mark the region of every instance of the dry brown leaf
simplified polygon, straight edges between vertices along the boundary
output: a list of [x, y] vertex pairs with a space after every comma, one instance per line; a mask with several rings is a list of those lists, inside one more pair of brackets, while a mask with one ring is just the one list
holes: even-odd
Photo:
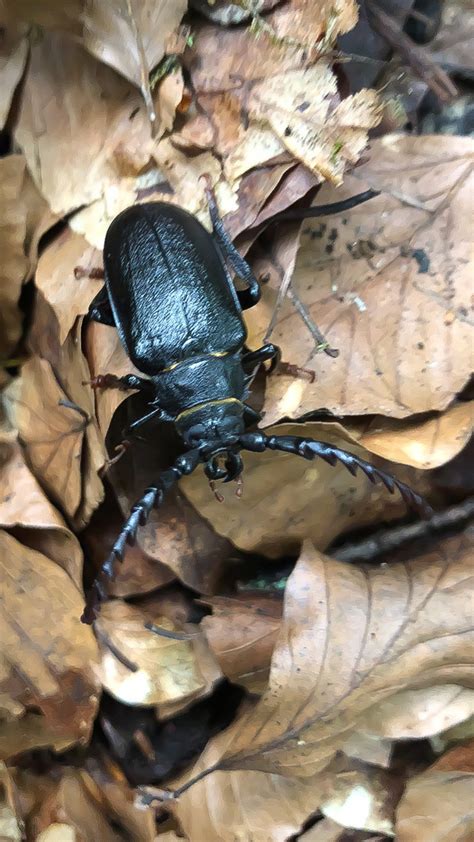
[[17, 799], [13, 783], [9, 771], [3, 762], [0, 762], [0, 842], [21, 842], [24, 838], [24, 828], [23, 823], [17, 809]]
[[[75, 841], [79, 839], [83, 842], [122, 842], [123, 836], [116, 831], [104, 805], [94, 797], [96, 789], [93, 781], [87, 773], [71, 769], [66, 769], [55, 789], [43, 803], [38, 812], [28, 821], [35, 838], [41, 833], [47, 842], [61, 842], [70, 840], [66, 832], [64, 837], [59, 836], [58, 824], [72, 829], [74, 834], [70, 839]], [[55, 831], [48, 835], [51, 825]]]
[[107, 66], [101, 65], [80, 47], [59, 34], [43, 33], [33, 45], [15, 129], [15, 139], [23, 150], [35, 182], [54, 212], [62, 215], [99, 199], [107, 199], [109, 213], [113, 216], [134, 199], [124, 198], [125, 204], [120, 205], [121, 195], [117, 188], [122, 182], [129, 184], [129, 192], [136, 196], [137, 177], [150, 158], [151, 142], [150, 127], [139, 92]]
[[[155, 109], [148, 75], [164, 56], [167, 40], [178, 26], [187, 8], [187, 0], [114, 0], [105, 5], [99, 2], [91, 3], [84, 14], [82, 39], [85, 47], [100, 60], [108, 64], [141, 89], [151, 121], [155, 116]], [[158, 124], [157, 129], [165, 130]]]
[[474, 773], [474, 737], [463, 744], [457, 746], [448, 751], [443, 755], [430, 767], [431, 771], [460, 771]]
[[370, 736], [394, 739], [408, 739], [429, 737], [435, 735], [468, 719], [474, 712], [474, 690], [456, 685], [446, 684], [423, 689], [407, 690], [396, 694], [367, 712], [359, 723], [358, 730]]
[[20, 530], [22, 542], [45, 555], [60, 565], [69, 575], [79, 590], [82, 583], [82, 554], [80, 546], [76, 538], [67, 527], [65, 521], [49, 501], [25, 462], [24, 455], [16, 440], [15, 432], [0, 426], [0, 526], [7, 529], [14, 529], [17, 536]]
[[0, 250], [2, 257], [0, 273], [0, 359], [6, 360], [16, 346], [21, 334], [23, 316], [18, 307], [18, 301], [23, 283], [29, 270], [29, 261], [25, 253], [26, 219], [25, 208], [20, 200], [25, 178], [25, 159], [20, 155], [11, 155], [0, 159]]
[[474, 67], [472, 44], [474, 33], [474, 27], [472, 13], [472, 8], [470, 0], [447, 0], [443, 3], [442, 12], [442, 23], [436, 35], [425, 48], [435, 62], [444, 66], [459, 68], [472, 71]]
[[39, 260], [35, 278], [35, 284], [53, 310], [59, 325], [59, 343], [62, 345], [78, 316], [86, 314], [92, 300], [104, 284], [103, 280], [95, 280], [87, 275], [94, 269], [102, 267], [102, 256], [99, 251], [89, 245], [83, 237], [66, 227], [43, 252]]
[[[320, 788], [315, 780], [303, 781], [257, 772], [218, 772], [199, 782], [179, 798], [171, 807], [188, 839], [195, 842], [233, 842], [237, 838], [241, 842], [284, 842], [301, 830], [305, 821], [318, 807], [320, 796]], [[191, 777], [217, 761], [225, 745], [225, 739], [219, 734], [205, 750], [187, 778]]]
[[326, 818], [318, 822], [300, 837], [301, 842], [344, 842], [349, 842], [345, 830], [338, 824], [327, 818]]
[[[349, 30], [357, 20], [357, 9], [353, 2], [319, 3], [316, 11], [314, 5], [306, 0], [293, 0], [266, 16], [258, 41], [249, 30], [205, 26], [198, 30], [194, 49], [188, 59], [193, 85], [197, 95], [200, 113], [204, 112], [213, 128], [215, 149], [224, 162], [224, 172], [231, 182], [253, 169], [266, 163], [287, 150], [315, 174], [339, 183], [346, 163], [356, 161], [367, 142], [367, 130], [380, 122], [379, 102], [375, 92], [364, 91], [339, 103], [336, 78], [323, 58], [314, 63], [316, 56], [324, 53], [338, 33]], [[249, 118], [245, 124], [242, 120], [242, 108]]]
[[320, 805], [321, 812], [326, 816], [344, 827], [365, 830], [377, 831], [392, 836], [393, 830], [394, 808], [399, 798], [403, 784], [396, 779], [378, 770], [368, 768], [345, 772], [335, 776], [331, 786], [328, 786]]
[[97, 686], [91, 667], [97, 660], [97, 648], [91, 629], [81, 624], [79, 619], [84, 597], [61, 568], [45, 556], [22, 545], [6, 532], [0, 532], [1, 585], [2, 597], [0, 620], [0, 636], [2, 656], [0, 691], [2, 718], [0, 722], [0, 756], [7, 758], [30, 748], [49, 745], [59, 750], [77, 741], [86, 742], [90, 734], [98, 704]]
[[2, 28], [2, 35], [0, 45], [0, 130], [3, 128], [8, 117], [15, 90], [23, 74], [28, 53], [28, 43], [23, 33], [14, 27]]
[[419, 689], [444, 683], [466, 685], [472, 682], [472, 660], [469, 656], [469, 643], [473, 633], [469, 578], [472, 574], [472, 531], [446, 539], [430, 552], [412, 561], [364, 569], [332, 560], [316, 552], [308, 542], [287, 584], [283, 624], [273, 657], [268, 690], [256, 706], [238, 717], [226, 732], [226, 751], [213, 769], [253, 769], [306, 778], [325, 768], [366, 711], [404, 689]]
[[[391, 135], [374, 141], [369, 162], [358, 168], [356, 176], [348, 177], [341, 192], [324, 187], [318, 195], [318, 204], [344, 199], [369, 186], [381, 190], [382, 195], [349, 212], [311, 223], [306, 230], [313, 232], [301, 248], [292, 285], [332, 346], [339, 349], [338, 359], [320, 355], [313, 361], [314, 343], [311, 334], [300, 325], [300, 317], [288, 300], [280, 311], [272, 338], [282, 349], [284, 360], [317, 370], [317, 381], [313, 384], [284, 376], [268, 380], [265, 408], [268, 424], [285, 416], [297, 417], [322, 406], [339, 415], [380, 413], [396, 419], [431, 410], [445, 409], [462, 389], [472, 370], [471, 245], [466, 223], [470, 216], [471, 172], [474, 145], [472, 139], [437, 136], [407, 137]], [[247, 312], [251, 347], [259, 346], [268, 326], [278, 291], [272, 283], [265, 285], [260, 306]], [[268, 260], [256, 266], [257, 272], [266, 271]]]
[[371, 420], [361, 429], [347, 428], [354, 433], [354, 438], [369, 451], [391, 461], [425, 469], [432, 469], [444, 464], [454, 458], [470, 440], [474, 426], [474, 402], [466, 401], [454, 405], [441, 414], [426, 420], [411, 419], [402, 421], [380, 417]]
[[22, 375], [8, 387], [6, 398], [11, 423], [18, 429], [20, 438], [26, 450], [27, 458], [35, 476], [41, 483], [53, 500], [72, 518], [77, 514], [82, 498], [82, 458], [85, 435], [89, 420], [86, 412], [78, 405], [72, 404], [57, 382], [49, 363], [39, 358], [33, 358], [22, 367]]
[[[242, 550], [260, 552], [271, 557], [278, 557], [289, 552], [295, 552], [305, 538], [310, 538], [318, 548], [325, 549], [333, 539], [345, 531], [399, 517], [407, 510], [399, 497], [390, 495], [381, 485], [373, 486], [364, 476], [352, 477], [344, 467], [332, 467], [321, 460], [308, 461], [293, 455], [269, 451], [257, 454], [244, 453], [244, 485], [242, 498], [236, 498], [232, 491], [225, 493], [225, 504], [218, 503], [210, 494], [200, 469], [179, 483], [195, 507], [213, 526], [220, 535], [224, 535]], [[309, 436], [350, 450], [370, 460], [370, 456], [360, 448], [338, 423], [314, 422], [300, 425], [281, 425], [266, 432], [287, 435]], [[386, 470], [393, 470], [401, 478], [423, 492], [422, 475], [409, 469], [384, 465]]]
[[[133, 606], [118, 600], [114, 600], [104, 605], [95, 626], [101, 652], [101, 660], [98, 670], [98, 676], [104, 688], [125, 704], [136, 705], [161, 705], [171, 703], [187, 703], [199, 696], [208, 694], [222, 675], [215, 659], [196, 625], [188, 624], [184, 631], [196, 634], [196, 639], [188, 641], [173, 640], [153, 633], [145, 628], [145, 623], [150, 622], [171, 631], [182, 631], [176, 625], [158, 613], [151, 599], [145, 605]], [[134, 665], [137, 669], [132, 671], [129, 665]]]
[[474, 836], [474, 809], [473, 804], [474, 774], [456, 771], [433, 771], [429, 769], [424, 773], [409, 780], [405, 792], [397, 809], [396, 834], [397, 842], [469, 842]]
[[223, 672], [230, 681], [241, 684], [251, 693], [261, 693], [266, 689], [272, 653], [281, 623], [282, 603], [280, 599], [255, 594], [232, 598], [217, 596], [204, 601], [214, 609], [212, 614], [203, 618], [200, 624]]
[[70, 825], [63, 822], [54, 822], [48, 827], [40, 832], [36, 838], [36, 842], [77, 842], [77, 837], [75, 829]]

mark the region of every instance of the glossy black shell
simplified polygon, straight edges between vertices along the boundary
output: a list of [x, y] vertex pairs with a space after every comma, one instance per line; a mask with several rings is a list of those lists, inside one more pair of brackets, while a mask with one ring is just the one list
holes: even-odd
[[115, 218], [107, 232], [104, 248], [105, 280], [112, 310], [120, 337], [130, 359], [139, 370], [149, 375], [156, 374], [177, 362], [202, 354], [221, 354], [238, 350], [245, 342], [246, 332], [234, 286], [213, 238], [195, 217], [178, 207], [165, 203], [158, 202], [131, 206]]

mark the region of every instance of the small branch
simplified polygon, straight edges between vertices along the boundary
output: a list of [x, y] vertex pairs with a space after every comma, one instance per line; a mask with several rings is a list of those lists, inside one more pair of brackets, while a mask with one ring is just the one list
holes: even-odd
[[451, 527], [461, 527], [474, 517], [474, 497], [470, 497], [457, 506], [453, 506], [433, 515], [430, 520], [418, 522], [381, 531], [363, 541], [345, 544], [328, 553], [339, 560], [352, 563], [372, 561], [387, 553], [393, 552], [412, 541], [422, 538], [429, 538]]
[[390, 46], [409, 64], [415, 74], [421, 78], [441, 101], [448, 102], [458, 96], [458, 90], [444, 70], [438, 65], [404, 33], [397, 22], [380, 8], [376, 0], [367, 0], [367, 9], [369, 13], [369, 21], [372, 28], [387, 41]]

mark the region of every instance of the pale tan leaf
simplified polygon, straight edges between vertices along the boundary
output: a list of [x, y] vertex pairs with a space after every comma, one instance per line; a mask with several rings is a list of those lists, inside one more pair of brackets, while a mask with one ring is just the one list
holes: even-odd
[[349, 734], [368, 710], [404, 689], [419, 689], [444, 683], [468, 685], [473, 677], [469, 646], [473, 637], [472, 609], [468, 580], [472, 573], [472, 535], [466, 534], [446, 539], [428, 554], [407, 562], [365, 569], [332, 560], [319, 554], [307, 543], [287, 585], [283, 624], [273, 657], [268, 691], [255, 707], [238, 717], [226, 733], [227, 745], [225, 753], [215, 769], [254, 769], [307, 778], [326, 767]]
[[[200, 469], [180, 483], [187, 496], [202, 516], [208, 520], [219, 534], [224, 535], [242, 550], [260, 552], [271, 557], [279, 557], [286, 552], [296, 552], [304, 538], [310, 537], [318, 548], [325, 549], [334, 538], [346, 531], [400, 516], [406, 509], [398, 496], [392, 496], [381, 485], [373, 486], [361, 473], [354, 479], [343, 466], [333, 467], [321, 460], [307, 461], [294, 455], [268, 451], [264, 453], [243, 453], [244, 469], [244, 485], [242, 497], [237, 499], [231, 490], [225, 492], [225, 503], [219, 503], [210, 494]], [[337, 423], [309, 422], [301, 425], [283, 424], [266, 432], [273, 434], [307, 436], [346, 448], [371, 461], [370, 455], [353, 443], [354, 439]], [[422, 476], [420, 472], [385, 464], [384, 468], [423, 492]], [[304, 388], [305, 380], [294, 381], [296, 391]]]
[[49, 501], [25, 462], [24, 454], [17, 442], [14, 431], [0, 427], [0, 526], [9, 529], [21, 530], [23, 543], [39, 551], [60, 565], [68, 574], [79, 590], [82, 583], [82, 554], [80, 546], [76, 538], [67, 527], [63, 518]]
[[444, 412], [426, 420], [411, 419], [402, 421], [380, 417], [370, 420], [362, 430], [349, 427], [355, 439], [369, 451], [394, 462], [405, 464], [424, 469], [431, 469], [446, 463], [455, 457], [469, 441], [474, 429], [474, 402], [464, 401], [453, 405]]
[[36, 842], [77, 842], [77, 837], [75, 829], [70, 825], [63, 822], [54, 822], [36, 836]]
[[0, 271], [0, 358], [7, 358], [20, 338], [23, 317], [18, 307], [18, 302], [22, 285], [29, 270], [29, 261], [25, 253], [26, 215], [20, 199], [25, 177], [25, 159], [20, 155], [11, 155], [0, 159], [0, 250], [2, 257]]
[[[246, 28], [198, 27], [194, 48], [187, 59], [201, 112], [208, 116], [214, 130], [214, 149], [223, 161], [225, 174], [231, 182], [252, 169], [266, 163], [288, 149], [314, 171], [319, 171], [316, 162], [325, 172], [334, 170], [331, 160], [337, 138], [328, 140], [333, 128], [329, 119], [322, 150], [323, 120], [329, 109], [333, 112], [338, 102], [335, 77], [320, 57], [332, 44], [337, 34], [350, 30], [357, 20], [357, 5], [352, 2], [322, 2], [315, 5], [307, 0], [293, 0], [292, 4], [282, 4], [261, 20], [257, 38]], [[345, 134], [349, 158], [349, 131], [353, 156], [357, 145], [364, 146], [355, 137], [357, 130], [348, 129]], [[303, 118], [305, 109], [314, 117], [318, 115], [320, 122], [310, 128]], [[292, 120], [296, 121], [292, 131], [292, 142], [284, 130]], [[242, 108], [250, 116], [248, 123], [243, 122], [241, 116]], [[315, 141], [315, 133], [321, 135], [316, 142], [318, 152], [309, 150]], [[341, 163], [345, 157], [343, 152], [338, 156]]]
[[[79, 619], [84, 597], [61, 568], [45, 556], [22, 545], [6, 532], [0, 532], [2, 593], [0, 616], [1, 665], [0, 688], [3, 709], [9, 701], [10, 712], [0, 720], [0, 753], [4, 759], [33, 747], [50, 746], [60, 749], [75, 742], [85, 742], [90, 734], [98, 703], [97, 684], [92, 672], [92, 664], [97, 661], [97, 647], [91, 629], [81, 624]], [[34, 706], [35, 712], [27, 710]]]
[[33, 45], [15, 130], [15, 139], [23, 150], [35, 182], [55, 213], [62, 215], [109, 195], [112, 206], [116, 199], [114, 193], [124, 178], [135, 184], [142, 169], [149, 161], [151, 146], [150, 126], [138, 91], [107, 66], [98, 64], [94, 58], [63, 36], [55, 33], [44, 33]]
[[43, 252], [39, 260], [35, 278], [35, 284], [54, 311], [59, 325], [59, 343], [63, 344], [77, 317], [87, 313], [92, 300], [104, 284], [104, 280], [95, 280], [88, 275], [92, 270], [102, 268], [102, 256], [99, 251], [90, 246], [84, 238], [66, 227]]
[[456, 685], [447, 684], [423, 689], [407, 690], [397, 694], [366, 712], [359, 724], [359, 730], [371, 736], [395, 739], [408, 739], [429, 737], [467, 720], [474, 712], [474, 690]]
[[98, 675], [103, 686], [114, 696], [126, 704], [141, 705], [156, 705], [188, 701], [209, 692], [222, 675], [214, 658], [200, 635], [198, 627], [188, 623], [184, 630], [196, 634], [196, 641], [174, 640], [156, 634], [145, 628], [147, 621], [171, 631], [183, 631], [154, 609], [152, 600], [148, 600], [146, 605], [132, 606], [117, 599], [104, 605], [95, 625], [101, 653]]
[[[341, 184], [346, 163], [356, 163], [368, 140], [368, 131], [380, 123], [382, 111], [379, 99], [375, 91], [365, 90], [347, 98], [334, 107], [337, 90], [336, 80], [330, 69], [322, 61], [310, 69], [276, 75], [254, 86], [249, 104], [250, 112], [254, 118], [268, 122], [276, 136], [292, 155], [320, 177], [337, 185]], [[308, 107], [308, 96], [312, 97]]]
[[21, 842], [24, 838], [24, 828], [23, 823], [17, 809], [16, 796], [14, 785], [7, 768], [3, 762], [0, 762], [0, 842]]
[[82, 493], [81, 458], [87, 421], [80, 407], [73, 406], [55, 380], [51, 367], [45, 359], [33, 358], [22, 367], [22, 375], [8, 387], [7, 397], [10, 421], [18, 429], [20, 438], [26, 450], [28, 460], [34, 474], [49, 494], [71, 518], [75, 515], [80, 505]]
[[452, 748], [440, 757], [430, 768], [431, 771], [458, 771], [474, 773], [474, 739], [472, 737], [465, 742]]
[[251, 693], [261, 693], [266, 689], [271, 658], [281, 622], [282, 600], [255, 594], [251, 596], [246, 594], [239, 598], [215, 597], [206, 599], [206, 603], [212, 607], [213, 613], [203, 618], [200, 624], [223, 672], [230, 681], [242, 684]]
[[396, 834], [397, 842], [469, 842], [474, 836], [474, 809], [473, 805], [474, 773], [451, 771], [428, 771], [411, 779], [397, 809]]
[[151, 121], [156, 117], [149, 81], [149, 74], [162, 58], [165, 53], [166, 41], [178, 26], [187, 8], [187, 0], [115, 0], [105, 5], [96, 1], [87, 10], [84, 16], [83, 42], [87, 49], [100, 60], [110, 65], [141, 89]]
[[401, 787], [397, 787], [396, 782], [377, 770], [367, 769], [342, 773], [335, 776], [332, 784], [324, 794], [320, 807], [321, 812], [326, 816], [344, 827], [364, 830], [377, 831], [389, 835], [393, 835], [393, 811], [399, 796]]
[[[470, 217], [473, 141], [467, 138], [389, 135], [373, 142], [370, 160], [345, 180], [343, 189], [336, 192], [324, 186], [318, 196], [318, 205], [347, 198], [370, 186], [382, 191], [382, 195], [348, 212], [313, 222], [304, 228], [312, 234], [303, 241], [291, 285], [332, 346], [340, 351], [337, 359], [320, 354], [315, 358], [314, 340], [289, 301], [280, 309], [271, 339], [282, 348], [283, 359], [317, 370], [317, 382], [298, 384], [287, 376], [268, 379], [264, 410], [269, 424], [288, 414], [293, 418], [323, 406], [338, 415], [380, 414], [400, 419], [424, 411], [446, 409], [467, 382], [473, 367], [471, 294], [472, 252], [467, 221]], [[252, 348], [262, 344], [279, 291], [272, 283], [265, 285], [259, 307], [246, 311]], [[258, 265], [257, 272], [267, 267]]]
[[[218, 772], [199, 782], [181, 796], [172, 808], [188, 838], [197, 842], [233, 842], [237, 838], [241, 842], [283, 842], [300, 831], [306, 819], [318, 809], [322, 786], [318, 780], [303, 781], [257, 772]], [[217, 761], [225, 747], [225, 735], [220, 735], [212, 741], [212, 746], [207, 747], [187, 778], [192, 777]]]
[[28, 53], [28, 41], [21, 31], [12, 28], [2, 29], [2, 37], [0, 45], [0, 129], [3, 129], [9, 113], [15, 90], [23, 74]]

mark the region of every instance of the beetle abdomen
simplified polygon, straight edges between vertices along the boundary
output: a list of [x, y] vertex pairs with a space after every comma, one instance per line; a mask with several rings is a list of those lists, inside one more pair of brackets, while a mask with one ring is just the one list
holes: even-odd
[[149, 203], [128, 208], [113, 221], [107, 233], [104, 249], [104, 260], [107, 287], [112, 308], [121, 339], [130, 358], [139, 370], [152, 375], [176, 362], [196, 355], [235, 351], [242, 347], [247, 336], [235, 290], [214, 240], [196, 218], [179, 208], [165, 203]]

